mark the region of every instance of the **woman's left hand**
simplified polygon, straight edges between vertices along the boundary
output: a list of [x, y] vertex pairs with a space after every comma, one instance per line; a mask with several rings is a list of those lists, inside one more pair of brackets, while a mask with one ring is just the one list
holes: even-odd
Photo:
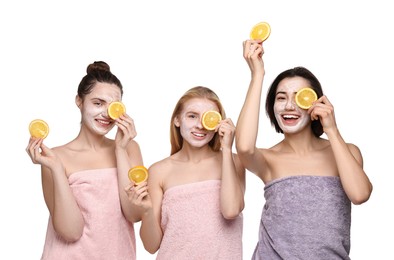
[[334, 112], [334, 108], [326, 96], [323, 96], [314, 102], [311, 108], [309, 108], [308, 113], [310, 113], [311, 119], [314, 120], [320, 120], [321, 123], [323, 127], [324, 132], [326, 133], [329, 131], [337, 129], [337, 127]]
[[216, 129], [216, 130], [219, 135], [221, 144], [221, 148], [227, 148], [231, 150], [233, 144], [235, 132], [235, 126], [230, 118], [226, 118], [226, 119], [221, 120], [219, 124]]
[[126, 114], [125, 114], [120, 117], [120, 118], [116, 119], [115, 123], [118, 127], [118, 129], [115, 138], [116, 145], [122, 147], [122, 148], [126, 148], [130, 141], [134, 139], [136, 137], [137, 133], [135, 127], [134, 122], [132, 118]]

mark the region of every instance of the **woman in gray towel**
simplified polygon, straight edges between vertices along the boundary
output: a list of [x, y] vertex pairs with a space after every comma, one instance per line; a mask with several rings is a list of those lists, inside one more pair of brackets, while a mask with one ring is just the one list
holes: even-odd
[[[355, 145], [344, 141], [338, 129], [334, 114], [334, 107], [323, 93], [321, 86], [317, 78], [305, 67], [297, 67], [284, 71], [277, 76], [268, 90], [266, 101], [266, 112], [277, 132], [284, 135], [283, 140], [269, 148], [256, 148], [256, 141], [258, 132], [260, 103], [265, 72], [263, 58], [264, 50], [261, 41], [247, 40], [243, 44], [243, 55], [251, 71], [251, 79], [244, 104], [238, 119], [236, 129], [236, 148], [242, 162], [247, 169], [258, 176], [265, 184], [264, 191], [265, 203], [261, 218], [259, 237], [252, 259], [349, 259], [350, 243], [351, 204], [362, 204], [368, 200], [372, 191], [372, 184], [363, 169], [363, 159], [359, 148]], [[316, 92], [318, 98], [309, 109], [302, 109], [295, 102], [295, 94], [304, 87], [310, 87]], [[320, 137], [325, 132], [327, 139]]]

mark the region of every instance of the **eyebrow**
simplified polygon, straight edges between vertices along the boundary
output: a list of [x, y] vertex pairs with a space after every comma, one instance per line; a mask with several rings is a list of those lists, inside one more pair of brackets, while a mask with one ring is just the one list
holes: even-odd
[[92, 101], [97, 100], [101, 102], [108, 102], [106, 100], [99, 98], [95, 97], [91, 99]]
[[[278, 91], [275, 95], [275, 96], [279, 94], [284, 94], [285, 95], [288, 93], [283, 91]], [[298, 92], [293, 92], [295, 94]]]

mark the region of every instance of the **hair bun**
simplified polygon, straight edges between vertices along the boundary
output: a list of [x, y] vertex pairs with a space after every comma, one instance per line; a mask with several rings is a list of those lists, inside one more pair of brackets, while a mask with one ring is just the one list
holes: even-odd
[[110, 72], [110, 67], [106, 62], [102, 61], [95, 61], [95, 62], [89, 65], [88, 65], [87, 69], [87, 73], [89, 74], [94, 71], [97, 70], [107, 71]]

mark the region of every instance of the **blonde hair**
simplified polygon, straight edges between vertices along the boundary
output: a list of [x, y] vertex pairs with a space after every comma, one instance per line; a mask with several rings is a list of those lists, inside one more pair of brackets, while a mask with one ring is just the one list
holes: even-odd
[[[183, 109], [184, 104], [189, 100], [195, 98], [204, 98], [209, 100], [215, 103], [219, 109], [219, 112], [224, 120], [226, 118], [224, 109], [222, 105], [218, 96], [210, 89], [206, 87], [201, 86], [197, 86], [190, 89], [184, 93], [177, 103], [175, 107], [171, 119], [170, 130], [171, 156], [177, 152], [182, 148], [183, 142], [183, 138], [180, 132], [180, 128], [174, 125], [174, 121], [176, 117], [180, 114]], [[208, 145], [215, 151], [220, 151], [220, 142], [219, 137], [216, 132], [214, 136]]]

